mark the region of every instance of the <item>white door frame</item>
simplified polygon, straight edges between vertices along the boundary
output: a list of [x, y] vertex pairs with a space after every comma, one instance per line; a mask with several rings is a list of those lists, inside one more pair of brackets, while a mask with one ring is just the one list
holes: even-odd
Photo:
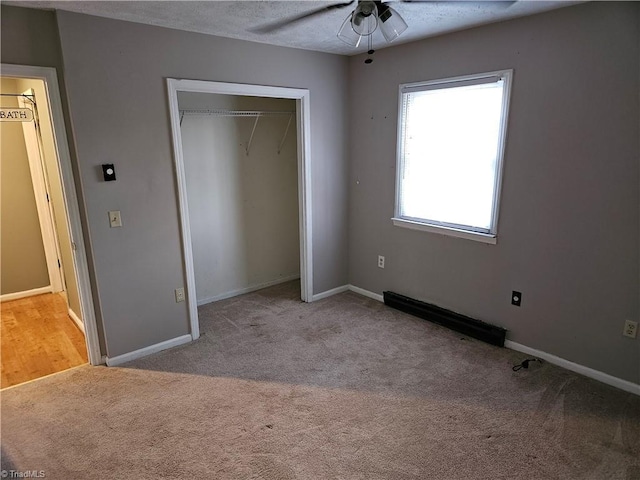
[[310, 94], [308, 89], [303, 89], [206, 81], [175, 79], [168, 78], [167, 82], [169, 105], [178, 191], [183, 250], [183, 258], [186, 272], [188, 306], [191, 330], [191, 335], [194, 340], [199, 337], [199, 329], [194, 267], [187, 197], [187, 190], [180, 125], [180, 116], [178, 102], [178, 92], [189, 92], [291, 99], [296, 99], [298, 175], [301, 289], [301, 299], [306, 302], [312, 302], [313, 292], [311, 197], [310, 130]]
[[74, 179], [65, 127], [56, 69], [51, 67], [44, 67], [6, 64], [0, 65], [2, 77], [11, 77], [43, 80], [49, 104], [58, 163], [60, 170], [65, 207], [67, 211], [67, 218], [73, 252], [74, 263], [73, 268], [77, 281], [89, 361], [93, 365], [98, 365], [103, 363], [101, 354], [89, 274], [87, 255], [82, 228], [78, 199], [75, 187]]
[[[33, 122], [23, 122], [22, 126], [33, 188], [48, 272], [51, 290], [54, 294], [64, 290], [64, 283], [61, 268], [58, 240], [54, 224], [48, 192], [49, 188], [43, 163], [43, 157], [44, 153], [41, 148], [42, 144], [39, 138], [38, 116], [37, 105], [29, 105], [25, 98], [18, 97], [19, 107], [33, 109]], [[33, 95], [33, 89], [22, 93], [28, 95]]]

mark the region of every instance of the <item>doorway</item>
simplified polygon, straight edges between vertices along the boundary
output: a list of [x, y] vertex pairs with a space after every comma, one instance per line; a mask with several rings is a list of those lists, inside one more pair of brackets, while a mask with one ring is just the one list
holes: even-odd
[[[2, 318], [2, 388], [38, 378], [89, 362], [94, 365], [101, 363], [101, 358], [90, 291], [86, 258], [68, 150], [55, 69], [49, 68], [12, 65], [2, 65], [1, 89], [2, 111], [0, 126], [2, 130], [2, 278], [1, 286]], [[17, 116], [9, 112], [20, 112]]]
[[[191, 204], [189, 200], [188, 174], [185, 162], [184, 140], [180, 122], [184, 122], [189, 110], [233, 113], [251, 116], [252, 122], [242, 135], [247, 138], [238, 146], [250, 157], [251, 145], [263, 111], [275, 115], [282, 115], [283, 121], [279, 128], [283, 137], [274, 139], [274, 152], [284, 145], [287, 115], [292, 120], [289, 126], [295, 134], [294, 178], [297, 182], [295, 196], [297, 203], [294, 214], [297, 225], [296, 245], [301, 289], [301, 300], [307, 302], [312, 301], [312, 250], [310, 173], [309, 118], [309, 91], [301, 89], [187, 80], [168, 79], [168, 90], [179, 200], [184, 259], [187, 281], [187, 295], [192, 339], [199, 338], [198, 311], [198, 290], [194, 265], [195, 257], [191, 219]], [[207, 94], [221, 105], [254, 103], [285, 102], [278, 105], [270, 104], [268, 108], [216, 108], [203, 104], [198, 108], [191, 101], [197, 101], [198, 95], [189, 98], [187, 94]], [[212, 301], [253, 289], [251, 285], [244, 288], [234, 289], [214, 295], [207, 299]], [[286, 280], [294, 276], [285, 274], [286, 269], [279, 272], [280, 280]], [[265, 286], [272, 282], [257, 282], [257, 286]], [[244, 196], [239, 202], [253, 201]]]

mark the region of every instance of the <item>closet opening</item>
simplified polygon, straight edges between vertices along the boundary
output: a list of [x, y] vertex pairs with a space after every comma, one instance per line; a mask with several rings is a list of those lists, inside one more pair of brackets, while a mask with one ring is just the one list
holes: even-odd
[[170, 79], [168, 83], [180, 208], [191, 334], [194, 339], [199, 337], [198, 306], [285, 282], [300, 281], [301, 301], [312, 301], [310, 205], [308, 154], [308, 90]]

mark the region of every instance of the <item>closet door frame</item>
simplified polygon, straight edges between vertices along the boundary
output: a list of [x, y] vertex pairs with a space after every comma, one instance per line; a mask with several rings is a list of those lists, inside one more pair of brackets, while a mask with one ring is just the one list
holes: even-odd
[[296, 100], [298, 179], [301, 298], [303, 302], [311, 302], [313, 298], [312, 228], [310, 144], [310, 93], [308, 89], [291, 88], [207, 81], [168, 78], [167, 85], [173, 144], [176, 182], [178, 189], [179, 208], [182, 238], [183, 258], [187, 283], [186, 290], [192, 340], [199, 338], [199, 327], [195, 281], [195, 277], [187, 195], [187, 190], [180, 124], [180, 115], [178, 103], [178, 92], [188, 92], [290, 99]]

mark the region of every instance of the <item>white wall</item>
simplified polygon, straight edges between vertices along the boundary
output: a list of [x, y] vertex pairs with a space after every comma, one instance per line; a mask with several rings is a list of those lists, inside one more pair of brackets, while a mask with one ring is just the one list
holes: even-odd
[[198, 304], [207, 303], [236, 292], [300, 275], [299, 250], [296, 131], [294, 100], [266, 99], [180, 92], [178, 96], [180, 109], [211, 109], [289, 111], [294, 113], [287, 137], [280, 154], [277, 149], [287, 127], [288, 116], [266, 116], [259, 119], [248, 156], [245, 151], [255, 121], [253, 117], [184, 116], [181, 127]]
[[[509, 339], [632, 382], [640, 383], [640, 341], [621, 336], [625, 319], [639, 319], [639, 221], [640, 217], [639, 148], [640, 5], [632, 2], [592, 2], [530, 17], [509, 21], [377, 51], [372, 65], [363, 65], [364, 56], [353, 57], [350, 62], [351, 177], [350, 182], [350, 283], [377, 293], [388, 290], [433, 303], [509, 329]], [[506, 148], [497, 246], [392, 226], [391, 218], [394, 210], [398, 84], [496, 70], [514, 68], [514, 77]], [[523, 292], [521, 308], [510, 305], [511, 290]], [[386, 269], [376, 268], [377, 254], [386, 255]]]

